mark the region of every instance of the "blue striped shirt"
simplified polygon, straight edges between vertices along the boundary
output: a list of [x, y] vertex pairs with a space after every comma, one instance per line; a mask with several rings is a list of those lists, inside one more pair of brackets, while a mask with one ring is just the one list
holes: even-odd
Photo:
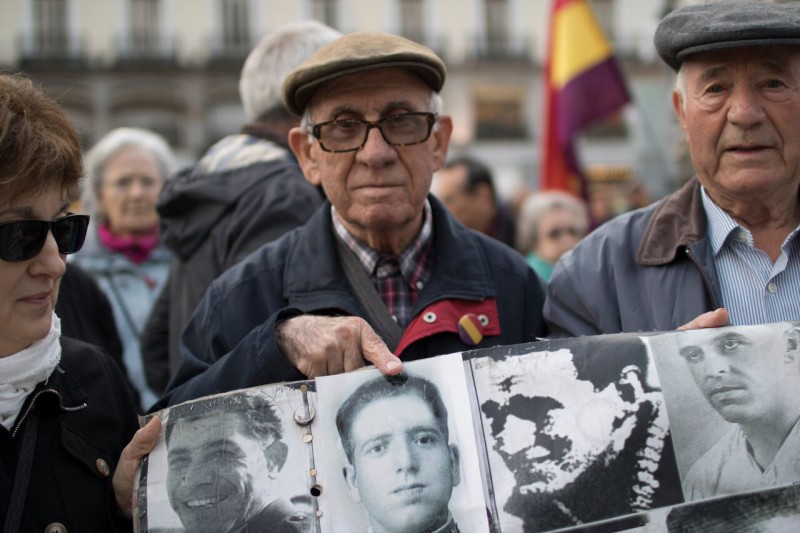
[[711, 200], [703, 187], [702, 192], [703, 205], [708, 221], [708, 235], [713, 247], [715, 265], [720, 283], [723, 305], [730, 313], [730, 324], [735, 325], [747, 325], [800, 319], [800, 230], [800, 225], [791, 232], [782, 244], [780, 255], [774, 264], [764, 251], [755, 248], [752, 233], [740, 225]]

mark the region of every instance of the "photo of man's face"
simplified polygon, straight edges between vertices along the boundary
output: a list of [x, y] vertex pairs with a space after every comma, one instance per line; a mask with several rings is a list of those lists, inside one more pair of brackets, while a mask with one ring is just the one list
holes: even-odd
[[271, 442], [260, 442], [241, 430], [242, 419], [234, 414], [222, 414], [199, 419], [175, 421], [169, 441], [168, 458], [167, 489], [170, 502], [187, 531], [227, 532], [235, 530], [258, 512], [270, 501], [275, 490], [274, 481], [268, 474], [283, 465], [271, 464], [264, 449], [269, 449]]
[[625, 400], [613, 383], [597, 391], [591, 382], [578, 380], [571, 353], [566, 350], [517, 359], [496, 365], [510, 369], [493, 387], [480, 407], [489, 422], [494, 449], [513, 473], [521, 492], [538, 492], [558, 490], [575, 480], [599, 455], [621, 449], [635, 422], [633, 415], [638, 406]]
[[440, 420], [436, 420], [429, 405], [418, 395], [411, 393], [372, 401], [358, 411], [352, 424], [353, 464], [345, 465], [345, 476], [353, 499], [362, 503], [368, 512], [375, 531], [412, 532], [425, 531], [447, 519], [449, 502], [453, 489], [460, 481], [458, 449], [453, 445], [449, 445]]
[[726, 421], [736, 423], [749, 422], [785, 409], [787, 401], [786, 390], [800, 390], [800, 367], [796, 357], [785, 363], [784, 359], [792, 352], [791, 339], [776, 334], [759, 336], [758, 347], [752, 340], [758, 331], [766, 326], [753, 326], [747, 334], [732, 329], [694, 331], [689, 335], [679, 335], [679, 352], [685, 361], [696, 384], [708, 402]]

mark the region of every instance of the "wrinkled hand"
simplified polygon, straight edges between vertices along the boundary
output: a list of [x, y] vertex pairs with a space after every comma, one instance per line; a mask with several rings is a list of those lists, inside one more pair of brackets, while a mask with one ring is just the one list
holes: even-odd
[[678, 330], [685, 330], [720, 327], [727, 326], [729, 321], [729, 314], [727, 310], [723, 308], [720, 308], [700, 315], [688, 323], [678, 328]]
[[276, 328], [277, 341], [281, 351], [294, 367], [310, 379], [320, 376], [337, 374], [350, 371], [364, 366], [364, 358], [388, 375], [397, 374], [402, 370], [402, 363], [388, 348], [366, 321], [358, 317], [330, 317], [310, 315], [300, 315], [282, 322]]
[[161, 430], [161, 419], [156, 416], [136, 432], [131, 440], [122, 452], [112, 482], [117, 504], [121, 515], [127, 518], [131, 518], [134, 504], [134, 499], [137, 495], [133, 494], [134, 480], [138, 466], [144, 456], [152, 450], [156, 443]]

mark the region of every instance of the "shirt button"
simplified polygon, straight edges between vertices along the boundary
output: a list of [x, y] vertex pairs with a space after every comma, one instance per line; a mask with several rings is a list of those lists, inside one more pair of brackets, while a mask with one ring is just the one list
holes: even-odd
[[110, 469], [106, 461], [100, 458], [96, 460], [96, 468], [99, 474], [104, 477], [108, 477], [110, 474]]
[[424, 283], [421, 281], [417, 281], [415, 284], [416, 289], [418, 290], [422, 290], [424, 287]]
[[59, 523], [52, 523], [45, 527], [44, 533], [67, 533], [67, 528], [63, 524]]
[[428, 312], [423, 315], [423, 321], [430, 324], [435, 322], [437, 319], [437, 315], [433, 312]]
[[770, 282], [767, 287], [767, 290], [772, 294], [778, 293], [777, 292], [778, 289], [776, 283], [772, 282]]

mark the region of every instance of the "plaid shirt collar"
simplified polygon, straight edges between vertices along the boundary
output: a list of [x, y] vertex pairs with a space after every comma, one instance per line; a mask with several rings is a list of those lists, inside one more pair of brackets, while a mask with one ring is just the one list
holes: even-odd
[[[417, 291], [426, 283], [430, 275], [431, 266], [429, 259], [433, 241], [432, 209], [427, 199], [424, 205], [423, 226], [416, 238], [412, 241], [406, 249], [396, 256], [385, 255], [373, 249], [353, 236], [340, 221], [333, 207], [330, 209], [334, 228], [337, 234], [355, 254], [371, 279], [379, 279], [391, 274], [391, 267], [387, 266], [387, 260], [395, 260], [399, 265], [401, 274], [404, 280], [412, 290]], [[387, 267], [389, 271], [384, 271]]]

